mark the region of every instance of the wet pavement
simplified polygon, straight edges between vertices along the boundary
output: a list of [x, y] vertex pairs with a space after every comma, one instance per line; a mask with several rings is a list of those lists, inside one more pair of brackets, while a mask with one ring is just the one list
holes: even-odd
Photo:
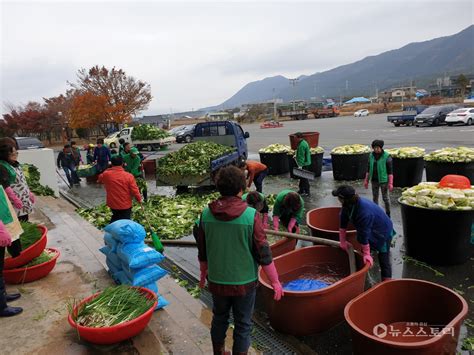
[[[465, 126], [427, 128], [405, 127], [396, 128], [387, 124], [385, 120], [386, 115], [374, 115], [361, 120], [345, 117], [331, 119], [285, 122], [285, 129], [276, 129], [260, 130], [257, 125], [247, 125], [243, 128], [251, 132], [249, 143], [249, 159], [259, 160], [258, 149], [272, 143], [289, 144], [288, 134], [298, 131], [312, 131], [317, 130], [321, 132], [320, 143], [326, 150], [327, 156], [330, 149], [337, 145], [357, 143], [369, 143], [375, 138], [384, 138], [388, 147], [414, 145], [430, 150], [448, 146], [471, 145], [474, 129]], [[397, 234], [394, 238], [391, 251], [393, 278], [413, 278], [426, 280], [446, 286], [460, 293], [467, 300], [469, 307], [468, 319], [463, 325], [460, 336], [460, 343], [465, 336], [474, 336], [474, 313], [473, 309], [474, 297], [474, 253], [464, 265], [444, 267], [428, 267], [417, 263], [412, 260], [404, 260], [404, 251], [403, 232], [400, 206], [397, 201], [401, 194], [401, 189], [395, 189], [390, 195], [392, 218]], [[350, 330], [345, 322], [340, 325], [321, 334], [297, 339], [286, 337], [289, 342], [302, 341], [320, 354], [347, 354], [351, 352]], [[306, 211], [317, 207], [338, 206], [338, 201], [331, 195], [331, 191], [343, 182], [334, 181], [331, 171], [324, 171], [322, 176], [311, 183], [311, 197], [304, 199]], [[166, 247], [166, 254], [188, 272], [197, 278], [199, 274], [196, 248]], [[105, 192], [101, 186], [96, 184], [86, 184], [84, 180], [81, 187], [75, 187], [68, 192], [75, 200], [91, 207], [105, 201]], [[286, 188], [297, 190], [298, 181], [290, 179], [288, 175], [266, 177], [264, 185], [264, 193], [269, 194], [277, 193]], [[173, 195], [174, 188], [156, 187], [153, 180], [148, 180], [149, 194]], [[376, 264], [368, 273], [367, 288], [381, 280], [376, 258], [373, 258]], [[362, 196], [371, 199], [371, 190], [363, 189], [362, 181], [350, 182]], [[148, 158], [158, 158], [168, 152], [155, 152]], [[257, 312], [258, 318], [265, 322], [265, 314]], [[178, 149], [183, 145], [172, 145], [171, 151]], [[192, 236], [185, 236], [184, 240], [193, 240]], [[461, 352], [459, 345], [458, 351], [467, 355], [467, 351]], [[303, 242], [298, 246], [305, 246]]]
[[[80, 340], [75, 332], [67, 322], [67, 303], [74, 299], [80, 300], [113, 284], [111, 277], [107, 273], [104, 255], [98, 251], [103, 244], [103, 233], [85, 221], [75, 213], [75, 208], [65, 200], [48, 197], [39, 197], [34, 212], [31, 217], [32, 222], [45, 224], [48, 229], [48, 246], [58, 248], [61, 253], [55, 268], [47, 277], [37, 281], [20, 285], [7, 285], [8, 292], [13, 292], [17, 289], [22, 293], [22, 297], [12, 305], [24, 307], [24, 313], [12, 318], [0, 318], [0, 327], [1, 331], [0, 344], [1, 354], [127, 354], [208, 354], [213, 352], [209, 331], [212, 312], [201, 301], [192, 297], [186, 290], [179, 286], [173, 277], [167, 276], [158, 281], [159, 291], [170, 303], [167, 307], [154, 313], [151, 321], [146, 329], [136, 337], [118, 344], [107, 346], [96, 346]], [[227, 347], [231, 346], [232, 331], [229, 329]], [[256, 354], [255, 350], [251, 348], [249, 353]]]
[[[446, 286], [459, 292], [467, 301], [470, 307], [468, 316], [470, 320], [462, 327], [460, 339], [463, 339], [466, 335], [473, 336], [474, 331], [472, 327], [474, 316], [473, 310], [474, 294], [473, 283], [474, 257], [462, 265], [446, 267], [433, 267], [433, 270], [403, 259], [404, 253], [403, 238], [401, 234], [403, 232], [400, 207], [397, 201], [401, 194], [401, 189], [396, 188], [390, 195], [392, 218], [397, 234], [394, 238], [393, 246], [391, 250], [393, 273], [393, 278], [415, 278], [434, 282]], [[345, 322], [332, 329], [318, 335], [295, 339], [303, 342], [318, 353], [323, 354], [348, 354], [351, 350], [350, 330]], [[320, 178], [316, 178], [311, 184], [311, 196], [304, 198], [306, 211], [314, 208], [332, 206], [337, 206], [338, 202], [331, 194], [332, 190], [345, 182], [338, 182], [333, 179], [331, 171], [325, 171]], [[197, 252], [195, 248], [172, 247], [168, 246], [166, 250], [166, 255], [195, 277], [199, 277], [199, 266], [197, 262]], [[298, 186], [298, 180], [291, 180], [288, 175], [268, 176], [264, 182], [264, 194], [275, 194], [286, 188], [297, 190]], [[85, 185], [79, 188], [74, 188], [73, 193], [89, 201], [103, 202], [105, 195], [102, 187], [95, 185]], [[375, 265], [369, 272], [367, 283], [367, 288], [380, 281], [380, 272], [375, 258]], [[354, 186], [360, 195], [371, 199], [371, 190], [364, 189], [362, 181], [348, 182]], [[171, 188], [153, 188], [153, 193], [166, 194], [173, 193]], [[257, 312], [259, 319], [264, 322], [266, 321], [265, 314]], [[193, 236], [187, 236], [182, 240], [193, 240]], [[437, 276], [435, 270], [445, 276]], [[153, 185], [153, 181], [149, 180], [149, 186]], [[300, 242], [299, 246], [306, 245]]]

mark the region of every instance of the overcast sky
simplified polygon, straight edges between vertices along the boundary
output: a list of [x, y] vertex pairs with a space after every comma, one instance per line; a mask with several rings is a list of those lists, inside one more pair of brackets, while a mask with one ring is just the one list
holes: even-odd
[[107, 1], [1, 2], [1, 101], [17, 104], [61, 94], [68, 88], [67, 81], [75, 81], [77, 69], [100, 65], [121, 67], [126, 73], [151, 85], [153, 100], [145, 114], [170, 113], [219, 104], [231, 96], [248, 82], [276, 75], [291, 77], [323, 71], [414, 42], [421, 41], [457, 33], [473, 23], [473, 2], [453, 0], [437, 2], [433, 1], [378, 1], [243, 2], [211, 2]]

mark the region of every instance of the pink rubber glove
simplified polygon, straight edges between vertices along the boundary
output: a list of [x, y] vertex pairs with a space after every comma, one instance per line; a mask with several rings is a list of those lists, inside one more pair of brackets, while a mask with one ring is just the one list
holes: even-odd
[[393, 191], [393, 176], [392, 174], [388, 176], [388, 188], [390, 192]]
[[373, 264], [373, 259], [370, 253], [370, 248], [369, 244], [365, 244], [367, 245], [361, 245], [362, 250], [363, 254], [363, 259], [364, 263], [368, 263], [372, 268]]
[[364, 181], [364, 185], [365, 189], [368, 189], [369, 181], [369, 173], [366, 173], [366, 175]]
[[291, 218], [288, 224], [288, 232], [291, 233], [292, 233], [292, 231], [296, 224], [296, 220], [295, 218]]
[[19, 210], [23, 208], [23, 204], [22, 202], [17, 196], [11, 187], [9, 187], [5, 189], [5, 191], [9, 199], [15, 208]]
[[31, 191], [29, 194], [29, 198], [31, 202], [31, 203], [35, 204], [36, 200], [36, 199], [33, 193]]
[[339, 228], [339, 240], [341, 249], [342, 249], [345, 251], [349, 250], [348, 249], [348, 243], [346, 237], [346, 229]]
[[273, 229], [274, 231], [278, 231], [279, 229], [279, 217], [277, 216], [273, 216]]
[[267, 213], [263, 213], [262, 222], [263, 227], [264, 229], [268, 229], [268, 215]]
[[262, 267], [270, 282], [274, 291], [274, 299], [275, 301], [279, 301], [284, 294], [282, 286], [279, 280], [277, 271], [273, 261], [272, 262], [271, 264], [262, 266]]
[[0, 221], [0, 247], [6, 247], [11, 245], [11, 237], [8, 231], [2, 221]]
[[208, 272], [208, 263], [206, 262], [200, 261], [200, 279], [199, 286], [200, 288], [204, 288], [206, 283], [206, 280]]

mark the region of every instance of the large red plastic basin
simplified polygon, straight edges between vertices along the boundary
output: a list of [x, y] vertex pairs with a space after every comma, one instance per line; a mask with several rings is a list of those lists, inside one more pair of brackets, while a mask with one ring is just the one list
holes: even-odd
[[[455, 292], [443, 286], [431, 282], [413, 279], [398, 279], [384, 282], [375, 286], [357, 297], [347, 304], [344, 313], [346, 320], [352, 329], [352, 339], [354, 354], [386, 354], [390, 355], [407, 354], [419, 355], [438, 354], [455, 354], [460, 326], [468, 311], [467, 302]], [[440, 335], [434, 336], [435, 332]]]
[[57, 260], [60, 255], [59, 250], [54, 248], [47, 248], [45, 249], [56, 253], [56, 254], [53, 258], [46, 262], [41, 264], [29, 267], [24, 267], [6, 270], [3, 271], [4, 280], [8, 284], [17, 284], [30, 282], [38, 280], [48, 275], [54, 268]]
[[[71, 315], [68, 316], [68, 321], [71, 326], [76, 329], [81, 338], [95, 344], [113, 344], [123, 341], [139, 334], [148, 324], [157, 305], [157, 296], [151, 291], [145, 288], [137, 287], [147, 298], [156, 300], [150, 309], [140, 316], [130, 321], [119, 324], [114, 326], [98, 328], [87, 327], [76, 324]], [[90, 301], [100, 295], [100, 292], [99, 292], [81, 301], [73, 310], [73, 314], [77, 316], [77, 310], [81, 305]]]
[[47, 233], [48, 231], [46, 227], [38, 224], [37, 228], [41, 230], [42, 235], [40, 239], [35, 243], [26, 249], [22, 251], [20, 255], [14, 258], [10, 257], [6, 258], [5, 261], [4, 268], [5, 270], [10, 269], [17, 268], [26, 264], [41, 254], [44, 250], [47, 244]]
[[342, 321], [344, 317], [344, 307], [352, 299], [364, 291], [365, 278], [369, 268], [368, 264], [364, 265], [360, 254], [356, 254], [357, 271], [350, 275], [348, 257], [346, 252], [339, 248], [324, 246], [311, 246], [293, 251], [275, 258], [274, 262], [282, 284], [305, 274], [309, 266], [316, 264], [333, 265], [343, 270], [343, 274], [347, 276], [325, 288], [313, 291], [285, 291], [284, 297], [278, 302], [273, 300], [273, 290], [266, 275], [260, 267], [259, 274], [259, 280], [262, 286], [262, 296], [272, 327], [280, 332], [297, 336], [303, 336], [325, 331]]
[[296, 239], [288, 238], [283, 238], [270, 246], [273, 258], [280, 256], [291, 251], [295, 250], [296, 244], [297, 244], [297, 240]]
[[[311, 235], [315, 237], [323, 238], [338, 241], [339, 239], [340, 216], [341, 207], [322, 207], [308, 211], [306, 215], [306, 222], [311, 231]], [[349, 223], [347, 230], [346, 237], [349, 242], [351, 242], [355, 249], [360, 251], [361, 247], [356, 238], [357, 233], [352, 223]]]
[[143, 163], [144, 170], [146, 175], [149, 176], [155, 177], [156, 175], [156, 159], [147, 159], [149, 160], [144, 160]]
[[[303, 139], [305, 139], [310, 147], [312, 148], [316, 148], [318, 146], [320, 133], [318, 132], [301, 132], [303, 136]], [[299, 138], [295, 136], [297, 135], [295, 134], [290, 134], [289, 137], [290, 141], [291, 149], [296, 150], [298, 146], [299, 140]]]

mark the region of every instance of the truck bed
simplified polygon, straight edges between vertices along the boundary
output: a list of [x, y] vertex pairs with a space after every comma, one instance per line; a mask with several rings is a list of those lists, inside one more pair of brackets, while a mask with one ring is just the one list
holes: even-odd
[[416, 114], [417, 113], [413, 113], [411, 114], [393, 115], [387, 116], [387, 120], [389, 123], [393, 123], [396, 127], [402, 124], [406, 125], [409, 124], [413, 124]]
[[[231, 164], [238, 161], [239, 155], [237, 151], [228, 154], [220, 157], [210, 161], [211, 172], [206, 174], [200, 175], [191, 175], [187, 176], [175, 175], [161, 176], [157, 174], [157, 186], [191, 186], [195, 187], [206, 186], [210, 186], [214, 185], [212, 177], [215, 172], [220, 168]], [[159, 164], [159, 160], [157, 160], [157, 164]]]

